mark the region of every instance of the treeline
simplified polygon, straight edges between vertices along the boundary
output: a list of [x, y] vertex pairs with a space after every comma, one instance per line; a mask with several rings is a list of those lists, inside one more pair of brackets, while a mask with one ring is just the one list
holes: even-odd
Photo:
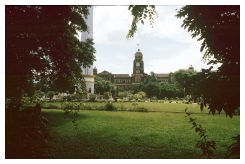
[[[142, 92], [144, 92], [147, 98], [155, 98], [159, 99], [168, 98], [168, 99], [173, 98], [182, 98], [186, 96], [188, 94], [190, 94], [191, 81], [191, 77], [197, 73], [195, 71], [181, 70], [178, 71], [170, 74], [170, 76], [169, 80], [165, 82], [161, 82], [157, 80], [153, 72], [145, 78], [144, 82], [143, 82], [138, 85], [133, 85], [130, 90], [124, 90], [120, 88], [116, 88], [111, 82], [106, 80], [99, 76], [98, 75], [95, 79], [95, 93], [98, 94], [102, 95], [106, 94], [111, 93], [112, 97], [122, 97], [122, 95], [124, 95], [124, 97]], [[129, 94], [122, 94], [123, 91], [123, 93], [127, 93]]]

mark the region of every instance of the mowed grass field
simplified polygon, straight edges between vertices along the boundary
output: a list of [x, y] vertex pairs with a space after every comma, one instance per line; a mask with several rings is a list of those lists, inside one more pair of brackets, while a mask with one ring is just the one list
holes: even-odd
[[[43, 112], [49, 120], [49, 127], [51, 134], [51, 139], [49, 144], [51, 153], [57, 158], [117, 158], [122, 159], [127, 158], [145, 158], [156, 159], [176, 158], [180, 159], [185, 158], [200, 158], [201, 151], [195, 146], [199, 138], [185, 116], [184, 109], [187, 107], [193, 113], [192, 117], [197, 119], [207, 131], [209, 138], [216, 141], [216, 145], [215, 158], [224, 158], [227, 148], [232, 142], [231, 138], [240, 132], [240, 116], [235, 116], [231, 119], [223, 114], [209, 115], [207, 111], [201, 112], [197, 104], [183, 104], [148, 102], [149, 103], [142, 102], [137, 105], [147, 108], [149, 112], [107, 111], [80, 110], [77, 119], [78, 126], [77, 131], [72, 122], [72, 113], [66, 117], [63, 110], [55, 109], [43, 109]], [[118, 107], [131, 108], [132, 103], [113, 103]], [[102, 103], [89, 103], [96, 106], [105, 105]]]

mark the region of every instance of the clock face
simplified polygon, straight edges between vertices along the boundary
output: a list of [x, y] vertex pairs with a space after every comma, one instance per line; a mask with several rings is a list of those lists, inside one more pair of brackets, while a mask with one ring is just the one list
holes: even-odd
[[137, 61], [136, 66], [140, 66], [140, 63], [138, 62]]

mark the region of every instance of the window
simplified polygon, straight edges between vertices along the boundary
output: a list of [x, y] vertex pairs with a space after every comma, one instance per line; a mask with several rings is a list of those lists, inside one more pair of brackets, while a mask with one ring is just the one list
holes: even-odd
[[135, 80], [135, 82], [140, 82], [140, 77], [136, 77]]

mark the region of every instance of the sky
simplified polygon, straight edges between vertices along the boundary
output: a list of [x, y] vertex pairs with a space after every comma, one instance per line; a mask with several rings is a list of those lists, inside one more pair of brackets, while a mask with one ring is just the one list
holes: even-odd
[[130, 39], [126, 38], [128, 31], [130, 28], [132, 17], [127, 6], [96, 6], [94, 9], [93, 27], [94, 39], [96, 51], [96, 60], [94, 65], [98, 70], [100, 72], [106, 70], [112, 73], [122, 73], [131, 74], [133, 70], [133, 65], [134, 55], [138, 48], [138, 46], [143, 55], [145, 73], [149, 73], [152, 71], [156, 73], [167, 73], [176, 71], [180, 69], [185, 69], [192, 65], [198, 72], [203, 68], [208, 68], [202, 59], [202, 54], [200, 51], [200, 45], [201, 43], [196, 40], [191, 38], [191, 34], [189, 33], [181, 27], [182, 21], [181, 19], [177, 19], [175, 10], [181, 8], [181, 6], [156, 6], [156, 10], [158, 15], [154, 22], [153, 27], [151, 27], [149, 22], [147, 22], [143, 25], [140, 24], [134, 37]]

